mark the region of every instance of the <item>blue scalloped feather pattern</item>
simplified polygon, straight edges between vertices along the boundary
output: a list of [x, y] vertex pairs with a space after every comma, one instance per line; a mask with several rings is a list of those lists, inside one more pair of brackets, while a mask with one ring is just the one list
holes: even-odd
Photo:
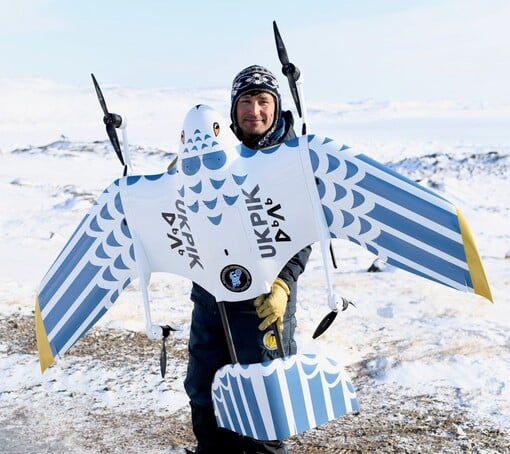
[[[124, 219], [124, 214], [119, 192], [118, 180], [105, 190], [75, 231], [59, 256], [49, 270], [43, 281], [39, 295], [39, 302], [44, 323], [54, 356], [63, 354], [96, 323], [115, 301], [134, 276], [134, 253], [130, 231]], [[139, 179], [129, 179], [128, 184], [135, 184]]]

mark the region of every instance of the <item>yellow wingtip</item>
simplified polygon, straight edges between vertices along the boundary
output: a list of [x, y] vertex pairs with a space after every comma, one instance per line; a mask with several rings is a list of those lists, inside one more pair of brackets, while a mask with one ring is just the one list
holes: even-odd
[[481, 259], [479, 252], [474, 242], [474, 238], [467, 222], [460, 210], [456, 209], [465, 250], [466, 258], [473, 285], [474, 292], [488, 299], [489, 301], [494, 302], [485, 271]]
[[37, 344], [39, 355], [41, 370], [42, 374], [50, 366], [55, 362], [54, 358], [43, 321], [38, 297], [37, 296], [35, 304], [35, 324]]

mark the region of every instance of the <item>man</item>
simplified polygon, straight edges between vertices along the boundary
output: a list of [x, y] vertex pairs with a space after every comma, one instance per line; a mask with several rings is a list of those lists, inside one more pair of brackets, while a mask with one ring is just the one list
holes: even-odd
[[[193, 430], [197, 439], [197, 453], [287, 453], [286, 445], [279, 440], [265, 442], [245, 437], [217, 426], [214, 414], [211, 395], [211, 386], [216, 370], [231, 362], [216, 298], [194, 282], [190, 296], [194, 304], [192, 316], [189, 343], [189, 359], [185, 387], [190, 400]], [[312, 248], [307, 247], [294, 256], [281, 271], [272, 285], [270, 293], [250, 300], [224, 303], [238, 360], [242, 364], [258, 363], [279, 357], [274, 337], [273, 328], [275, 322], [281, 334], [285, 355], [295, 354], [297, 350], [294, 338], [297, 284], [298, 277], [304, 270]], [[277, 144], [295, 137], [291, 111], [282, 111], [278, 82], [274, 75], [264, 67], [255, 65], [244, 69], [234, 78], [231, 95], [231, 128], [242, 143], [253, 149], [259, 149]]]

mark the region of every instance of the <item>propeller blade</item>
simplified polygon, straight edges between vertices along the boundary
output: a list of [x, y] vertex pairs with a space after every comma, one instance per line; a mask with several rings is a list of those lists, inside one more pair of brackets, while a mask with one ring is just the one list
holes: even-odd
[[337, 262], [336, 263], [336, 258], [335, 256], [333, 246], [331, 241], [329, 246], [330, 254], [334, 269], [338, 269]]
[[313, 339], [315, 339], [325, 332], [330, 326], [333, 322], [338, 314], [338, 312], [336, 311], [332, 311], [326, 315], [319, 324], [312, 336]]
[[[333, 322], [338, 314], [338, 310], [333, 310], [323, 318], [314, 332], [312, 338], [314, 339], [318, 337], [326, 331]], [[354, 307], [356, 307], [352, 301], [348, 300], [344, 297], [342, 297], [342, 311], [344, 311], [351, 305]]]
[[106, 130], [115, 152], [121, 163], [121, 164], [125, 166], [125, 163], [123, 158], [117, 133], [113, 122], [107, 122], [106, 119], [106, 115], [105, 118]]
[[280, 61], [283, 66], [287, 65], [291, 64], [290, 63], [287, 52], [280, 33], [277, 26], [276, 21], [273, 21], [273, 28], [274, 32], [277, 51]]
[[94, 84], [95, 90], [99, 100], [99, 102], [103, 111], [105, 116], [108, 116], [109, 114], [104, 98], [98, 83], [93, 73], [91, 73], [91, 76]]
[[162, 378], [164, 378], [166, 373], [167, 365], [167, 357], [166, 342], [166, 338], [164, 337], [162, 341], [162, 346], [160, 356], [160, 370]]
[[162, 330], [162, 346], [160, 354], [160, 369], [162, 378], [164, 378], [166, 373], [167, 365], [167, 356], [166, 341], [171, 331], [178, 331], [172, 327], [168, 325], [163, 325], [165, 326], [161, 326]]
[[104, 114], [103, 121], [106, 126], [106, 130], [111, 143], [113, 147], [115, 152], [121, 163], [125, 167], [124, 171], [126, 172], [127, 168], [126, 167], [120, 146], [120, 144], [116, 130], [116, 128], [120, 127], [122, 123], [122, 117], [119, 115], [113, 113], [109, 113], [106, 104], [105, 100], [99, 85], [93, 73], [90, 74], [92, 78], [97, 96], [102, 109]]
[[276, 21], [273, 21], [273, 26], [277, 51], [282, 67], [282, 73], [287, 77], [290, 90], [300, 118], [302, 117], [302, 110], [297, 85], [296, 83], [300, 76], [300, 71], [295, 65], [290, 62], [286, 49], [277, 26]]

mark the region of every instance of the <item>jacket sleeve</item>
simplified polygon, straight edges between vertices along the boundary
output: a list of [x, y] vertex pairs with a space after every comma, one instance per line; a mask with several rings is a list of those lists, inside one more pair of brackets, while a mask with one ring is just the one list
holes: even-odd
[[310, 255], [312, 249], [311, 246], [307, 246], [293, 256], [280, 272], [278, 276], [288, 284], [289, 288], [297, 281], [299, 277], [304, 271]]

